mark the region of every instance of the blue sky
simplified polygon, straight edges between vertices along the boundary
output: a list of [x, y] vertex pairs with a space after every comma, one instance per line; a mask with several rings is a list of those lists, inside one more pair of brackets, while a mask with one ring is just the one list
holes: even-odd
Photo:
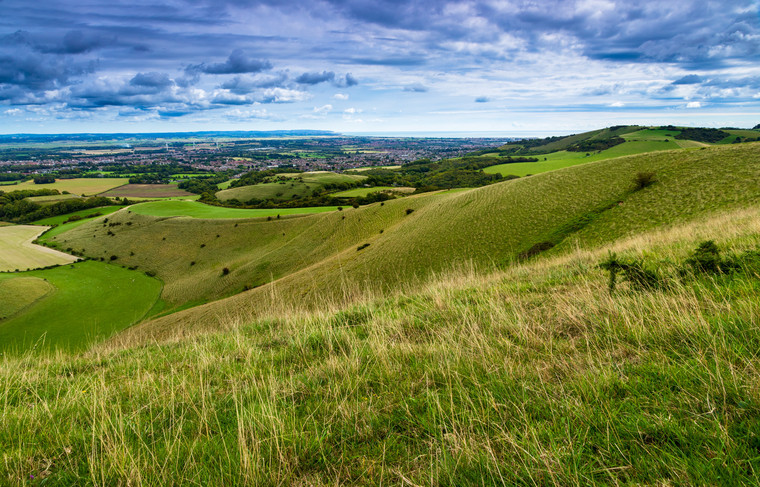
[[571, 132], [622, 123], [709, 126], [753, 126], [760, 123], [760, 8], [756, 0], [691, 1], [543, 0], [443, 1], [359, 0], [129, 0], [52, 1], [0, 0], [0, 133], [226, 130], [326, 129], [343, 132], [484, 131], [519, 134]]

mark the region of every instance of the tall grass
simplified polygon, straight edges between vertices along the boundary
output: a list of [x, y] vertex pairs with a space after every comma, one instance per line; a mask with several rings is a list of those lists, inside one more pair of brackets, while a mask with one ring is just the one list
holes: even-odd
[[[608, 248], [541, 260], [484, 276], [467, 265], [391, 297], [361, 300], [347, 307], [340, 300], [326, 301], [315, 312], [284, 301], [273, 288], [269, 306], [249, 322], [231, 323], [225, 332], [187, 337], [178, 332], [152, 344], [132, 334], [133, 341], [111, 342], [82, 355], [52, 354], [2, 358], [0, 365], [0, 483], [11, 485], [222, 485], [582, 485], [592, 484], [697, 485], [754, 485], [760, 461], [760, 386], [757, 353], [760, 343], [760, 276], [747, 272], [730, 277], [673, 279], [667, 290], [640, 292], [623, 287], [610, 295], [604, 273], [596, 267]], [[657, 262], [664, 274], [677, 269], [703, 234], [717, 239], [722, 249], [744, 250], [760, 244], [758, 210], [745, 211], [619, 242], [613, 250]]]

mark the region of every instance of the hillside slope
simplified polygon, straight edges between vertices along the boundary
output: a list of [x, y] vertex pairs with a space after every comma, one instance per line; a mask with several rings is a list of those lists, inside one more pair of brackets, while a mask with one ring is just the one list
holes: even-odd
[[[756, 144], [634, 156], [584, 165], [468, 191], [432, 194], [372, 205], [361, 209], [277, 222], [248, 222], [250, 235], [257, 235], [261, 245], [255, 252], [249, 246], [239, 257], [247, 273], [263, 264], [277, 282], [216, 302], [143, 324], [130, 332], [163, 335], [177, 328], [213, 328], [233, 318], [249, 320], [272, 295], [300, 304], [318, 303], [325, 298], [349, 301], [358, 293], [384, 293], [460, 264], [488, 269], [555, 245], [549, 252], [558, 252], [580, 243], [593, 246], [659, 226], [678, 223], [723, 209], [741, 208], [760, 202], [760, 146]], [[654, 172], [656, 182], [636, 192], [634, 180], [639, 172]], [[167, 220], [159, 228], [183, 227], [184, 222]], [[278, 233], [286, 225], [291, 225], [283, 233], [297, 233], [290, 241]], [[209, 229], [223, 223], [209, 221]]]
[[[287, 295], [271, 295], [272, 308], [255, 321], [225, 324], [237, 330], [169, 343], [132, 342], [129, 348], [102, 346], [88, 353], [0, 358], [0, 452], [0, 483], [11, 485], [313, 485], [756, 485], [760, 415], [757, 350], [760, 343], [760, 260], [749, 258], [731, 274], [678, 277], [693, 249], [704, 239], [715, 239], [723, 257], [760, 250], [760, 207], [755, 206], [636, 236], [596, 250], [581, 250], [487, 274], [454, 273], [387, 299], [352, 303], [347, 309], [332, 309], [327, 299], [315, 313], [291, 312]], [[624, 284], [610, 294], [607, 274], [597, 267], [610, 250], [656, 267], [664, 285], [645, 291]]]

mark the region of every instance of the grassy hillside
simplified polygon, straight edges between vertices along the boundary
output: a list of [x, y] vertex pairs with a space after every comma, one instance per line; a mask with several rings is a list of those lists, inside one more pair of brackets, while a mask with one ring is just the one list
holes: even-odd
[[[673, 138], [673, 133], [663, 130], [649, 129], [642, 129], [619, 134], [626, 142], [601, 151], [583, 152], [560, 150], [551, 153], [537, 155], [539, 162], [512, 163], [495, 165], [484, 169], [484, 172], [491, 174], [514, 175], [522, 177], [585, 163], [610, 159], [623, 156], [683, 148], [701, 147], [707, 144], [684, 140], [677, 140]], [[576, 143], [580, 140], [595, 140], [586, 133], [572, 138], [569, 142]], [[561, 147], [558, 143], [540, 147]], [[600, 135], [602, 131], [596, 131], [592, 133]]]
[[[161, 283], [140, 273], [98, 262], [86, 261], [54, 268], [17, 273], [0, 274], [0, 297], [5, 292], [12, 292], [20, 287], [33, 285], [36, 289], [33, 300], [26, 300], [25, 306], [5, 315], [7, 319], [0, 319], [0, 352], [7, 353], [16, 350], [26, 350], [33, 346], [40, 348], [62, 348], [80, 350], [142, 319], [155, 304], [161, 289]], [[40, 280], [46, 283], [44, 297], [39, 292], [42, 286]], [[54, 287], [51, 292], [47, 285]]]
[[[171, 333], [174, 328], [213, 327], [234, 316], [249, 319], [273, 290], [304, 303], [316, 303], [325, 296], [350, 301], [356, 288], [368, 292], [387, 292], [458, 264], [470, 263], [479, 268], [493, 268], [555, 245], [549, 253], [571, 248], [576, 241], [592, 247], [661, 225], [676, 223], [723, 209], [743, 207], [760, 202], [760, 154], [755, 143], [690, 151], [667, 151], [592, 163], [467, 191], [425, 194], [354, 209], [275, 221], [196, 221], [153, 219], [122, 213], [115, 228], [88, 224], [55, 238], [62, 247], [72, 246], [94, 257], [115, 254], [128, 265], [155, 271], [165, 282], [164, 299], [174, 303], [212, 299], [250, 287], [261, 287], [230, 298], [156, 320], [136, 328], [135, 333]], [[634, 180], [639, 172], [654, 172], [654, 184], [637, 191]], [[261, 286], [276, 279], [275, 286]]]
[[[755, 485], [760, 424], [757, 351], [760, 340], [760, 270], [750, 266], [726, 276], [674, 277], [701, 239], [715, 238], [724, 255], [760, 247], [760, 210], [755, 206], [684, 226], [640, 235], [594, 251], [583, 250], [490, 274], [452, 273], [388, 299], [359, 302], [342, 310], [326, 299], [314, 314], [293, 310], [292, 295], [269, 293], [259, 320], [241, 323], [225, 320], [236, 331], [167, 343], [152, 343], [126, 348], [101, 348], [87, 354], [0, 358], [0, 452], [0, 482], [13, 486], [42, 481], [48, 485], [104, 484], [186, 485]], [[645, 260], [669, 278], [665, 287], [645, 292], [624, 286], [611, 295], [607, 290], [607, 275], [596, 266], [609, 252]]]
[[133, 206], [130, 211], [138, 214], [162, 217], [183, 216], [198, 218], [214, 219], [275, 217], [277, 216], [319, 213], [336, 210], [337, 207], [282, 208], [278, 209], [243, 209], [214, 206], [192, 201], [161, 201], [140, 204]]
[[218, 199], [224, 201], [235, 199], [245, 202], [253, 199], [268, 200], [285, 200], [309, 196], [316, 189], [321, 189], [327, 184], [354, 182], [362, 180], [364, 176], [341, 174], [329, 172], [311, 172], [309, 173], [285, 173], [276, 175], [281, 181], [264, 183], [248, 186], [244, 186], [222, 190], [216, 193]]

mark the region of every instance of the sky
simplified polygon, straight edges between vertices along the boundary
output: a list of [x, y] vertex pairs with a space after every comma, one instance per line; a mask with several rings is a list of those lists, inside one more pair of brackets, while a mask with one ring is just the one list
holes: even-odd
[[140, 132], [317, 129], [347, 133], [486, 132], [518, 135], [574, 132], [619, 124], [751, 127], [760, 123], [760, 3], [756, 0], [693, 1], [605, 0], [251, 0], [0, 0], [0, 133]]

